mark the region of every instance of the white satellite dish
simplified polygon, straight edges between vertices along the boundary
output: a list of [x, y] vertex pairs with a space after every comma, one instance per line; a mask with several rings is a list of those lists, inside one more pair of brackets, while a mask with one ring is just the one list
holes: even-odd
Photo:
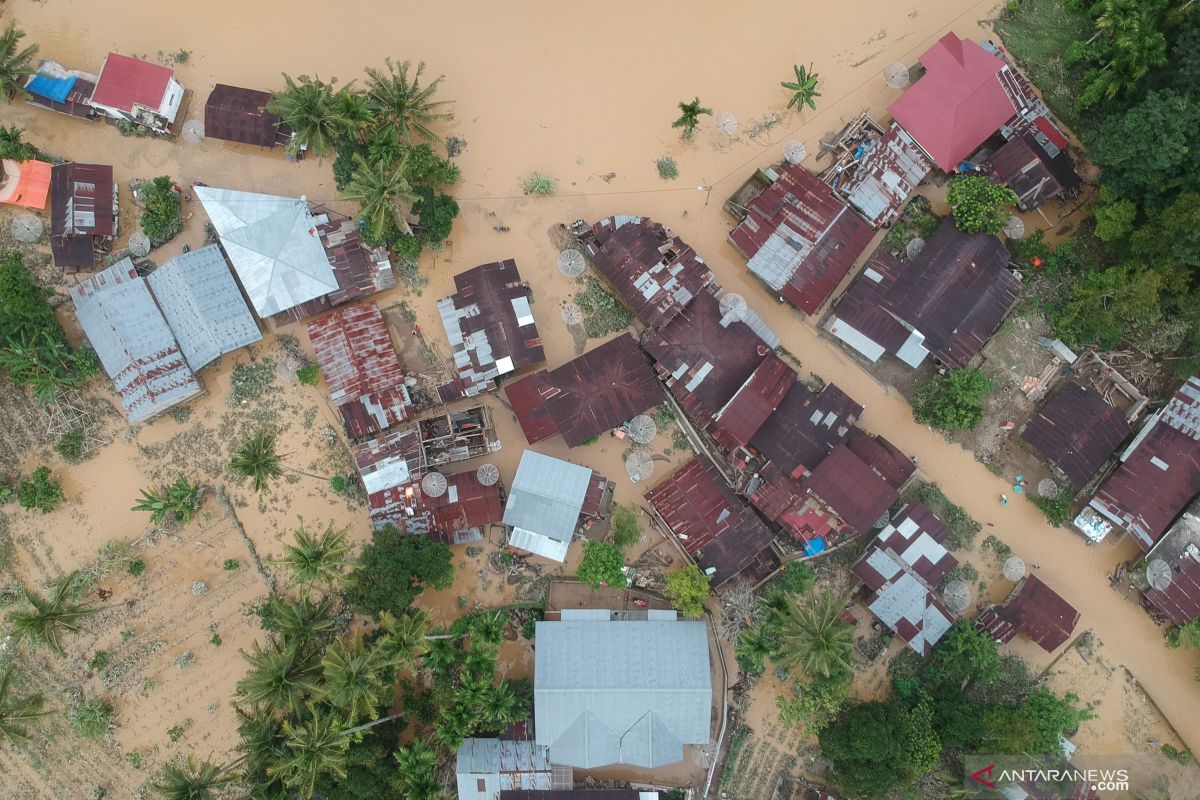
[[490, 463], [485, 463], [476, 470], [476, 476], [479, 483], [485, 486], [493, 486], [498, 483], [500, 476], [499, 468], [495, 465]]
[[39, 217], [31, 213], [24, 213], [15, 216], [10, 225], [10, 232], [15, 240], [22, 243], [34, 243], [40, 239], [44, 230], [44, 224]]
[[1039, 496], [1049, 499], [1056, 499], [1059, 494], [1059, 488], [1056, 482], [1048, 477], [1039, 481], [1038, 486], [1038, 492]]
[[130, 236], [128, 243], [128, 248], [131, 255], [136, 258], [142, 258], [148, 255], [152, 247], [152, 243], [149, 237], [143, 231], [137, 231]]
[[731, 317], [735, 320], [743, 320], [748, 306], [744, 298], [740, 294], [727, 292], [721, 296], [719, 303], [719, 309], [722, 319]]
[[643, 414], [635, 416], [629, 423], [628, 426], [629, 435], [634, 442], [641, 445], [647, 445], [653, 440], [657, 432], [657, 428], [653, 419], [647, 415]]
[[886, 84], [890, 87], [898, 89], [904, 88], [910, 81], [910, 73], [908, 67], [902, 63], [897, 61], [893, 61], [886, 66], [883, 72], [883, 77]]
[[1003, 231], [1006, 237], [1011, 240], [1019, 240], [1025, 235], [1025, 222], [1019, 217], [1012, 214], [1005, 223]]
[[915, 237], [910, 240], [906, 247], [906, 256], [909, 261], [914, 260], [922, 251], [925, 245], [925, 240], [920, 237]]
[[648, 479], [654, 471], [654, 463], [650, 455], [640, 450], [635, 450], [629, 454], [625, 462], [626, 470], [629, 477], [635, 483]]
[[1171, 584], [1172, 580], [1172, 572], [1168, 563], [1162, 559], [1157, 558], [1151, 560], [1146, 567], [1146, 575], [1149, 585], [1154, 589], [1161, 591], [1166, 591]]
[[561, 251], [558, 257], [558, 268], [561, 274], [569, 278], [574, 279], [580, 277], [584, 272], [586, 268], [586, 261], [583, 254], [579, 251], [574, 249], [569, 248]]
[[736, 117], [732, 114], [728, 112], [720, 112], [716, 118], [716, 127], [719, 133], [728, 136], [736, 134], [738, 127], [738, 123]]
[[1025, 577], [1026, 571], [1026, 566], [1023, 560], [1019, 557], [1014, 555], [1009, 557], [1004, 563], [1002, 567], [1002, 572], [1005, 578], [1015, 582]]
[[581, 308], [577, 305], [573, 303], [565, 303], [561, 309], [561, 316], [564, 322], [570, 326], [577, 326], [583, 322], [584, 316]]
[[954, 613], [961, 613], [966, 610], [970, 602], [971, 596], [971, 592], [969, 587], [964, 581], [958, 580], [953, 580], [948, 583], [943, 592], [943, 599], [947, 607]]
[[441, 472], [429, 472], [421, 479], [421, 487], [424, 494], [430, 497], [439, 497], [445, 494], [448, 488], [448, 483], [446, 478]]
[[784, 150], [784, 157], [787, 162], [791, 164], [798, 164], [804, 161], [807, 155], [807, 150], [804, 144], [801, 142], [793, 140], [788, 142]]

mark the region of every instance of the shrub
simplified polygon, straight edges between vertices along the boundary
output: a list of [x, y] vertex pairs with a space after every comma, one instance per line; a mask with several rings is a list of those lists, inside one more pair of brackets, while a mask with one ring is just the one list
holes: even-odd
[[88, 669], [93, 672], [98, 672], [104, 669], [109, 664], [108, 656], [105, 651], [97, 650], [87, 664]]
[[959, 506], [950, 502], [937, 484], [927, 483], [920, 486], [915, 493], [916, 498], [946, 523], [951, 532], [945, 543], [951, 550], [962, 550], [971, 548], [975, 537], [983, 527]]
[[405, 164], [405, 176], [414, 186], [439, 186], [457, 183], [461, 176], [461, 172], [458, 166], [436, 155], [428, 143], [404, 148]]
[[182, 231], [183, 225], [180, 196], [169, 176], [159, 176], [143, 186], [141, 192], [144, 203], [144, 209], [141, 219], [142, 230], [156, 247], [165, 243]]
[[521, 178], [521, 187], [525, 195], [545, 196], [553, 194], [556, 188], [557, 180], [555, 177], [534, 172]]
[[585, 290], [575, 294], [574, 300], [584, 314], [584, 326], [587, 337], [598, 338], [623, 329], [629, 325], [631, 320], [630, 314], [622, 303], [605, 289], [598, 279], [589, 274], [585, 278]]
[[947, 430], [963, 430], [973, 428], [983, 419], [982, 404], [987, 395], [994, 387], [982, 372], [974, 368], [952, 369], [944, 376], [935, 377], [918, 388], [913, 397], [914, 418], [919, 422]]
[[617, 505], [613, 512], [612, 533], [613, 542], [619, 549], [624, 550], [638, 542], [641, 537], [641, 530], [638, 525], [636, 511], [631, 506]]
[[801, 594], [807, 592], [815, 581], [815, 572], [806, 564], [799, 561], [792, 561], [785, 566], [778, 581], [778, 586], [784, 591], [790, 594]]
[[130, 575], [136, 577], [141, 575], [145, 572], [146, 564], [144, 560], [140, 559], [136, 559], [129, 562], [127, 570]]
[[1168, 743], [1161, 744], [1161, 752], [1165, 757], [1183, 765], [1189, 764], [1193, 759], [1191, 751], [1186, 749], [1180, 750]]
[[343, 475], [335, 475], [330, 480], [330, 487], [332, 491], [338, 494], [345, 494], [347, 489], [347, 478]]
[[677, 178], [679, 173], [676, 161], [671, 156], [663, 156], [656, 160], [656, 165], [659, 177], [665, 180], [672, 180]]
[[623, 560], [621, 551], [614, 545], [609, 543], [589, 540], [584, 542], [583, 559], [577, 570], [577, 576], [582, 582], [590, 584], [594, 589], [602, 586], [627, 587], [627, 581], [622, 570]]
[[241, 565], [240, 559], [232, 558], [224, 560], [223, 569], [226, 571], [232, 571], [240, 569]]
[[68, 462], [77, 463], [81, 460], [83, 455], [82, 448], [86, 431], [82, 426], [63, 433], [54, 449]]
[[967, 175], [953, 179], [947, 193], [946, 202], [951, 208], [956, 228], [965, 233], [975, 233], [982, 232], [997, 236], [1002, 232], [1007, 218], [1007, 209], [1017, 203], [1016, 195], [1006, 187], [992, 182], [989, 178], [978, 175]]
[[87, 738], [96, 738], [107, 734], [112, 707], [98, 698], [93, 697], [85, 699], [72, 713], [71, 718], [72, 726], [78, 735]]
[[426, 242], [437, 243], [444, 241], [450, 234], [453, 222], [459, 211], [459, 206], [451, 196], [443, 193], [437, 193], [426, 187], [420, 187], [415, 190], [418, 199], [412, 206], [413, 213], [419, 217], [417, 231], [419, 239]]
[[1050, 498], [1039, 496], [1031, 496], [1032, 500], [1037, 507], [1046, 517], [1049, 522], [1056, 527], [1060, 527], [1070, 519], [1071, 498], [1062, 496], [1055, 498]]
[[60, 484], [51, 478], [51, 473], [48, 467], [42, 466], [35, 470], [29, 480], [23, 481], [18, 485], [18, 499], [21, 506], [27, 509], [38, 509], [45, 513], [52, 512], [64, 498], [63, 490]]
[[1167, 634], [1167, 646], [1173, 649], [1182, 648], [1200, 648], [1200, 616], [1186, 624], [1173, 627]]
[[664, 594], [685, 617], [699, 618], [703, 613], [705, 601], [710, 591], [710, 577], [702, 572], [694, 563], [670, 573], [667, 578]]
[[297, 379], [301, 384], [309, 386], [317, 386], [319, 378], [319, 368], [314, 364], [306, 364], [298, 369], [296, 372]]
[[392, 525], [372, 534], [372, 541], [364, 547], [346, 581], [345, 600], [360, 614], [376, 616], [386, 611], [399, 617], [426, 586], [436, 589], [446, 589], [453, 583], [454, 571], [452, 552], [447, 545], [421, 537], [401, 537]]

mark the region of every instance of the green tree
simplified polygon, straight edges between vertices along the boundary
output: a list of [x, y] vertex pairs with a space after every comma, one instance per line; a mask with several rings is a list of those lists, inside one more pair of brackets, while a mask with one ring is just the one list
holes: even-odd
[[49, 467], [43, 466], [36, 469], [28, 480], [24, 480], [19, 483], [17, 493], [19, 502], [22, 507], [28, 509], [37, 509], [44, 513], [51, 513], [65, 497], [61, 484], [53, 479]]
[[702, 572], [695, 564], [689, 564], [670, 573], [667, 578], [664, 594], [685, 617], [698, 618], [704, 613], [704, 603], [710, 591], [710, 577]]
[[1196, 617], [1186, 624], [1173, 627], [1167, 634], [1167, 645], [1172, 648], [1200, 648], [1200, 617]]
[[376, 121], [372, 107], [364, 94], [356, 91], [348, 85], [338, 91], [334, 96], [334, 105], [335, 113], [344, 123], [344, 129], [341, 133], [341, 137], [363, 140], [369, 137], [371, 131], [378, 130], [373, 126]]
[[408, 232], [407, 222], [397, 212], [397, 204], [402, 203], [412, 204], [419, 199], [405, 176], [405, 165], [401, 163], [369, 162], [360, 155], [355, 154], [355, 169], [342, 195], [342, 199], [359, 201], [362, 218], [366, 221], [367, 232], [375, 240], [381, 240], [398, 225], [403, 232]]
[[218, 790], [238, 780], [237, 775], [228, 772], [219, 766], [207, 761], [196, 761], [191, 755], [183, 764], [169, 762], [164, 765], [161, 777], [150, 787], [164, 800], [215, 800], [218, 796]]
[[38, 719], [52, 713], [44, 708], [44, 698], [40, 693], [21, 696], [15, 695], [12, 680], [16, 665], [10, 662], [0, 675], [0, 734], [12, 743], [19, 743], [29, 739], [28, 725]]
[[815, 572], [806, 563], [799, 561], [791, 561], [785, 565], [779, 577], [777, 584], [783, 591], [789, 594], [803, 594], [809, 591], [816, 579]]
[[448, 120], [453, 116], [449, 111], [450, 101], [439, 101], [434, 99], [444, 76], [439, 76], [426, 85], [422, 86], [422, 78], [425, 68], [424, 62], [418, 62], [414, 70], [411, 60], [397, 63], [388, 58], [386, 62], [386, 72], [372, 68], [365, 69], [368, 76], [367, 98], [380, 120], [394, 125], [403, 142], [411, 143], [418, 138], [433, 140], [438, 138], [430, 126], [439, 121]]
[[276, 451], [276, 440], [273, 435], [264, 432], [255, 435], [244, 441], [235, 452], [230, 463], [230, 468], [236, 475], [251, 479], [253, 488], [260, 493], [266, 491], [271, 481], [283, 475], [282, 458]]
[[318, 689], [318, 697], [333, 707], [341, 718], [351, 725], [361, 720], [373, 717], [384, 700], [389, 687], [387, 681], [390, 671], [384, 651], [377, 647], [368, 647], [361, 636], [353, 636], [348, 642], [336, 641], [328, 647], [322, 658], [323, 680]]
[[1017, 198], [1010, 188], [992, 182], [989, 178], [979, 175], [965, 175], [953, 179], [947, 192], [946, 201], [951, 209], [956, 228], [965, 233], [985, 233], [996, 236], [1002, 232], [1008, 216], [1008, 210], [1017, 203]]
[[808, 68], [794, 65], [795, 80], [781, 82], [781, 86], [792, 93], [787, 106], [788, 110], [794, 108], [798, 111], [802, 111], [805, 106], [815, 111], [815, 99], [822, 95], [817, 89], [819, 81], [819, 75], [812, 71], [811, 63]]
[[1035, 727], [1036, 732], [1032, 745], [1032, 753], [1063, 756], [1061, 740], [1064, 734], [1073, 734], [1082, 722], [1093, 719], [1095, 715], [1091, 708], [1077, 706], [1078, 697], [1071, 692], [1060, 698], [1044, 686], [1033, 690], [1029, 697], [1026, 712]]
[[180, 194], [176, 189], [173, 180], [168, 176], [159, 176], [144, 185], [141, 189], [141, 198], [144, 205], [140, 222], [143, 231], [155, 247], [165, 243], [183, 230], [183, 223]]
[[[1131, 237], [1133, 253], [1148, 261], [1166, 263], [1176, 262], [1192, 269], [1200, 268], [1200, 191], [1185, 191], [1160, 213], [1153, 215], [1147, 224], [1138, 229]], [[1101, 211], [1096, 210], [1098, 237], [1101, 221]]]
[[320, 663], [316, 653], [309, 648], [273, 640], [265, 648], [255, 641], [250, 653], [243, 652], [243, 656], [250, 666], [250, 670], [237, 684], [236, 693], [240, 701], [251, 706], [261, 706], [269, 713], [278, 715], [301, 714], [311, 700], [320, 690]]
[[436, 243], [444, 241], [450, 234], [454, 220], [459, 212], [459, 206], [451, 196], [443, 193], [436, 193], [428, 187], [419, 187], [412, 192], [417, 198], [412, 207], [413, 212], [419, 219], [416, 235], [423, 241]]
[[152, 524], [160, 524], [169, 516], [184, 524], [190, 521], [195, 512], [199, 496], [200, 485], [190, 483], [185, 476], [180, 476], [176, 482], [162, 489], [152, 488], [142, 490], [141, 497], [131, 510], [150, 512]]
[[803, 604], [796, 598], [781, 611], [772, 613], [779, 643], [774, 659], [779, 665], [787, 667], [797, 665], [809, 676], [827, 678], [850, 669], [853, 640], [853, 627], [841, 618], [846, 599], [828, 592], [816, 595], [809, 595]]
[[371, 542], [364, 547], [352, 570], [345, 580], [345, 599], [358, 613], [376, 617], [386, 611], [400, 618], [424, 588], [445, 589], [452, 585], [454, 574], [452, 552], [447, 545], [422, 537], [402, 536], [391, 525], [373, 534]]
[[454, 164], [436, 155], [429, 144], [422, 143], [414, 146], [407, 146], [405, 150], [406, 178], [415, 186], [427, 186], [436, 187], [456, 184], [461, 176], [460, 169]]
[[689, 102], [682, 101], [677, 104], [680, 111], [680, 117], [672, 123], [672, 127], [681, 129], [681, 138], [688, 142], [693, 138], [702, 115], [712, 115], [712, 109], [702, 106], [697, 96], [693, 101]]
[[[1104, 171], [1104, 185], [1117, 195], [1133, 201], [1144, 209], [1158, 209], [1170, 203], [1181, 186], [1196, 186], [1200, 173], [1200, 161], [1194, 157], [1200, 146], [1200, 104], [1194, 96], [1182, 95], [1170, 90], [1149, 91], [1143, 99], [1125, 113], [1108, 116], [1090, 150], [1090, 156]], [[1146, 141], [1153, 141], [1155, 145], [1152, 149], [1140, 146]]]
[[797, 728], [806, 736], [815, 736], [835, 719], [849, 697], [850, 689], [849, 681], [812, 683], [797, 682], [790, 697], [780, 697], [776, 700], [781, 722], [784, 726]]
[[839, 717], [820, 731], [818, 737], [822, 753], [832, 763], [835, 782], [852, 795], [865, 800], [877, 800], [903, 783], [900, 744], [904, 734], [901, 711], [893, 705], [877, 702], [851, 704]]
[[394, 744], [398, 731], [392, 726], [384, 725], [370, 729], [352, 737], [347, 753], [345, 779], [325, 774], [319, 778], [316, 787], [315, 796], [322, 796], [331, 800], [405, 800], [398, 784], [393, 760]]
[[987, 687], [1002, 675], [1002, 661], [995, 643], [987, 634], [977, 630], [966, 621], [957, 621], [939, 642], [928, 660], [926, 673], [934, 687], [962, 689], [971, 685]]
[[622, 571], [623, 565], [623, 557], [619, 548], [607, 542], [588, 540], [583, 544], [583, 558], [577, 570], [579, 580], [596, 588], [603, 586], [626, 587], [627, 581]]
[[13, 125], [8, 127], [0, 126], [0, 158], [9, 159], [20, 161], [43, 158], [43, 153], [34, 145], [23, 140], [23, 132], [19, 127]]
[[7, 101], [26, 95], [25, 81], [34, 71], [32, 60], [39, 50], [36, 44], [22, 48], [20, 43], [25, 34], [15, 27], [15, 23], [9, 22], [0, 36], [0, 92]]
[[397, 750], [395, 754], [396, 767], [396, 777], [405, 800], [435, 800], [440, 797], [440, 785], [437, 779], [439, 760], [436, 752], [427, 739], [418, 738], [408, 745]]
[[333, 775], [345, 779], [350, 738], [343, 735], [337, 720], [331, 714], [314, 710], [308, 717], [296, 724], [285, 720], [282, 727], [286, 737], [282, 753], [277, 761], [266, 769], [269, 774], [277, 778], [302, 797], [312, 797], [318, 779], [323, 775]]
[[611, 530], [613, 543], [623, 551], [640, 541], [642, 532], [638, 524], [636, 508], [626, 505], [618, 505], [613, 509]]
[[342, 116], [333, 82], [326, 83], [318, 78], [301, 75], [295, 79], [284, 73], [285, 90], [274, 94], [266, 107], [269, 112], [280, 115], [281, 121], [294, 131], [294, 136], [288, 145], [288, 152], [294, 154], [306, 147], [316, 156], [322, 157], [334, 151], [335, 143], [352, 129], [351, 121]]
[[1092, 210], [1096, 221], [1095, 234], [1101, 240], [1107, 242], [1117, 242], [1125, 239], [1133, 231], [1137, 213], [1137, 207], [1132, 201], [1117, 197], [1106, 187], [1102, 187], [1098, 201]]
[[1088, 82], [1080, 98], [1080, 105], [1085, 107], [1112, 100], [1121, 95], [1129, 96], [1135, 93], [1152, 69], [1163, 66], [1167, 61], [1167, 39], [1161, 28], [1165, 11], [1168, 7], [1166, 0], [1141, 0], [1135, 3], [1124, 0], [1099, 0], [1093, 9], [1097, 31], [1108, 36], [1105, 62], [1102, 67], [1088, 71]]
[[308, 532], [301, 517], [300, 524], [293, 532], [295, 544], [284, 544], [284, 556], [271, 562], [288, 567], [294, 582], [307, 589], [315, 584], [333, 585], [338, 581], [348, 562], [347, 557], [353, 547], [349, 539], [349, 525], [338, 529], [330, 521], [321, 533], [315, 535]]
[[1069, 297], [1063, 307], [1052, 314], [1055, 333], [1070, 345], [1096, 344], [1103, 348], [1112, 348], [1128, 336], [1139, 325], [1156, 322], [1161, 318], [1161, 301], [1166, 277], [1164, 273], [1131, 262], [1127, 262], [1107, 269], [1092, 269], [1085, 272], [1071, 284]]
[[752, 628], [748, 628], [741, 631], [735, 651], [735, 655], [742, 670], [754, 674], [761, 674], [765, 669], [765, 659], [775, 651], [776, 643], [762, 625]]
[[90, 607], [73, 601], [75, 584], [80, 574], [76, 571], [65, 577], [49, 597], [44, 597], [26, 587], [23, 594], [31, 608], [9, 612], [7, 619], [12, 626], [14, 639], [19, 643], [26, 642], [36, 645], [45, 645], [61, 657], [66, 655], [61, 643], [61, 637], [64, 632], [79, 633], [82, 629], [80, 621], [103, 610], [97, 607]]
[[982, 403], [994, 386], [980, 370], [970, 367], [950, 370], [946, 375], [935, 377], [918, 387], [913, 397], [914, 418], [919, 422], [948, 430], [971, 429], [982, 420]]
[[338, 627], [334, 618], [334, 598], [329, 596], [315, 599], [306, 594], [294, 599], [286, 599], [274, 594], [269, 596], [259, 611], [262, 627], [267, 631], [278, 634], [283, 641], [293, 645], [302, 645], [314, 640], [326, 640], [337, 631]]

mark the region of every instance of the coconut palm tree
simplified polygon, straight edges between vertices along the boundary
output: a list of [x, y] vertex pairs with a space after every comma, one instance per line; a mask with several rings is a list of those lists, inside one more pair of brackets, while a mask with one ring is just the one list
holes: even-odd
[[712, 115], [712, 109], [702, 106], [698, 96], [692, 102], [679, 102], [678, 107], [681, 113], [680, 117], [672, 123], [672, 127], [681, 129], [681, 138], [690, 141], [693, 137], [701, 115]]
[[301, 75], [294, 79], [285, 72], [283, 76], [285, 83], [284, 91], [273, 94], [266, 107], [269, 112], [279, 115], [283, 123], [291, 127], [295, 134], [288, 146], [288, 151], [294, 154], [306, 145], [316, 156], [324, 156], [332, 152], [338, 139], [346, 135], [353, 127], [352, 122], [344, 116], [332, 81], [327, 83], [317, 78]]
[[782, 87], [792, 92], [792, 96], [788, 103], [787, 108], [794, 108], [800, 112], [806, 106], [815, 111], [815, 99], [822, 95], [817, 89], [819, 81], [819, 75], [812, 71], [812, 64], [807, 68], [797, 65], [793, 65], [795, 76], [795, 81], [780, 82]]
[[251, 479], [254, 489], [259, 492], [264, 492], [269, 486], [271, 480], [279, 477], [283, 474], [282, 457], [276, 451], [276, 440], [273, 435], [263, 432], [249, 438], [238, 448], [230, 462], [230, 468], [237, 475]]
[[435, 675], [442, 676], [447, 675], [459, 662], [463, 655], [455, 636], [451, 638], [442, 638], [447, 635], [444, 629], [439, 628], [432, 631], [432, 636], [428, 642], [428, 647], [423, 659], [423, 666]]
[[438, 138], [429, 126], [438, 121], [451, 119], [453, 115], [449, 111], [450, 101], [437, 101], [433, 99], [444, 76], [439, 76], [423, 88], [420, 83], [426, 65], [419, 61], [414, 71], [409, 60], [397, 63], [388, 58], [386, 62], [387, 72], [367, 67], [368, 82], [367, 95], [368, 101], [380, 120], [394, 124], [401, 139], [408, 144], [418, 137], [432, 140]]
[[385, 655], [389, 664], [394, 668], [412, 664], [428, 650], [429, 642], [426, 637], [428, 630], [428, 619], [420, 610], [413, 610], [399, 617], [385, 611], [380, 614], [379, 627], [384, 633], [376, 643], [376, 647]]
[[388, 666], [386, 655], [377, 647], [367, 647], [360, 636], [355, 636], [348, 642], [334, 642], [326, 651], [322, 659], [323, 677], [317, 696], [331, 705], [348, 724], [352, 725], [362, 719], [374, 716], [387, 691]]
[[315, 654], [306, 648], [274, 642], [264, 649], [256, 640], [250, 653], [243, 652], [243, 656], [250, 665], [250, 671], [238, 682], [236, 691], [241, 700], [252, 705], [260, 704], [272, 713], [281, 714], [299, 714], [318, 690], [320, 671], [320, 663]]
[[443, 712], [435, 727], [434, 737], [439, 746], [451, 752], [455, 751], [461, 746], [463, 739], [470, 735], [476, 723], [474, 711], [457, 704]]
[[20, 697], [13, 694], [12, 677], [16, 666], [10, 663], [0, 676], [0, 736], [6, 737], [11, 743], [28, 739], [27, 724], [53, 712], [43, 709], [44, 699], [41, 693]]
[[195, 511], [199, 494], [199, 486], [190, 483], [185, 476], [180, 476], [176, 482], [162, 489], [153, 487], [142, 490], [141, 497], [131, 510], [150, 512], [152, 523], [159, 524], [169, 515], [183, 524], [189, 522]]
[[407, 746], [399, 748], [394, 755], [397, 765], [396, 777], [405, 800], [434, 800], [442, 795], [436, 779], [439, 760], [436, 751], [426, 739], [416, 739]]
[[744, 662], [750, 666], [756, 672], [762, 672], [765, 668], [765, 659], [773, 652], [773, 642], [767, 633], [760, 627], [746, 628], [740, 634], [735, 653], [739, 663]]
[[853, 641], [853, 627], [840, 618], [845, 604], [844, 599], [828, 592], [818, 595], [809, 595], [807, 603], [802, 605], [797, 601], [775, 616], [779, 644], [774, 658], [780, 666], [800, 665], [810, 677], [828, 677], [842, 670], [849, 670]]
[[506, 681], [491, 689], [486, 694], [482, 709], [482, 714], [488, 726], [494, 730], [502, 730], [507, 726], [524, 718], [527, 713], [511, 684]]
[[216, 790], [238, 780], [238, 776], [228, 772], [219, 766], [207, 761], [197, 762], [190, 754], [184, 764], [168, 763], [164, 765], [161, 778], [152, 785], [152, 790], [165, 800], [213, 800], [217, 795]]
[[347, 555], [353, 547], [348, 539], [349, 526], [338, 529], [330, 522], [321, 534], [313, 535], [308, 532], [301, 518], [300, 525], [294, 532], [295, 544], [284, 545], [285, 555], [271, 562], [283, 565], [290, 570], [294, 581], [305, 588], [317, 583], [332, 585], [338, 581], [347, 563]]
[[283, 727], [286, 737], [282, 755], [276, 763], [267, 767], [267, 773], [278, 778], [301, 797], [313, 796], [316, 779], [324, 774], [332, 774], [344, 779], [346, 775], [347, 750], [350, 744], [350, 738], [342, 735], [339, 722], [331, 714], [315, 711], [300, 723], [284, 722]]
[[7, 615], [12, 628], [15, 641], [46, 645], [59, 656], [65, 656], [61, 643], [61, 636], [64, 631], [78, 633], [82, 628], [78, 623], [85, 618], [99, 612], [101, 608], [88, 606], [74, 602], [71, 593], [80, 572], [76, 571], [67, 576], [48, 599], [25, 587], [24, 593], [31, 609], [15, 611]]
[[25, 36], [24, 32], [16, 28], [11, 21], [0, 35], [0, 92], [7, 101], [28, 94], [24, 88], [26, 79], [33, 74], [32, 60], [39, 48], [34, 44], [21, 49], [20, 40]]
[[334, 105], [337, 116], [344, 121], [345, 129], [341, 135], [346, 138], [353, 138], [361, 142], [365, 142], [367, 133], [373, 126], [376, 120], [375, 115], [365, 95], [352, 89], [350, 84], [337, 91], [334, 97]]
[[365, 219], [368, 233], [378, 241], [395, 225], [399, 225], [402, 231], [409, 233], [407, 221], [397, 213], [397, 203], [415, 203], [418, 197], [405, 175], [407, 158], [403, 157], [397, 162], [369, 162], [360, 154], [354, 154], [355, 168], [341, 198], [360, 202], [360, 215]]
[[305, 595], [293, 600], [285, 600], [273, 594], [267, 601], [262, 613], [264, 627], [277, 634], [285, 644], [295, 647], [306, 646], [308, 642], [334, 634], [338, 627], [334, 619], [334, 600], [330, 597], [315, 599]]
[[507, 620], [505, 612], [498, 610], [494, 612], [482, 613], [472, 621], [471, 630], [475, 642], [490, 645], [501, 645]]

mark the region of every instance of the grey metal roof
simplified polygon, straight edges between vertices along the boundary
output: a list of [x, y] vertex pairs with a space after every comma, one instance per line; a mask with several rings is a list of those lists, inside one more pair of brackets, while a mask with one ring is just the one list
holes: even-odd
[[563, 543], [569, 544], [577, 525], [592, 474], [590, 469], [527, 449], [522, 457], [510, 489], [503, 519], [504, 524]]
[[552, 761], [585, 769], [619, 762], [654, 768], [682, 760], [684, 744], [704, 744], [710, 740], [712, 687], [706, 623], [699, 621], [610, 621], [577, 619], [539, 622], [536, 627], [535, 694], [535, 727], [538, 743], [548, 745]]
[[146, 279], [191, 369], [197, 371], [224, 354], [261, 340], [261, 333], [217, 245], [211, 245], [172, 258], [149, 275]]
[[529, 740], [505, 740], [490, 738], [468, 738], [463, 741], [456, 756], [456, 775], [459, 800], [497, 800], [500, 791], [515, 790], [535, 790], [568, 789], [574, 784], [571, 768], [551, 765], [548, 749]]
[[216, 230], [245, 291], [260, 317], [267, 317], [338, 290], [338, 284], [317, 230], [317, 223], [304, 198], [293, 198], [209, 187], [195, 186], [195, 191]]

